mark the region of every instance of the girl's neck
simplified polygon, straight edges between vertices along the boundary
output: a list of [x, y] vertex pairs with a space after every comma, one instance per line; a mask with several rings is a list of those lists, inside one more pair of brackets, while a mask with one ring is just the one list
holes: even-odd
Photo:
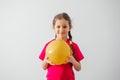
[[68, 38], [66, 37], [67, 38], [62, 38], [56, 37], [56, 39], [60, 39], [66, 41], [67, 41]]

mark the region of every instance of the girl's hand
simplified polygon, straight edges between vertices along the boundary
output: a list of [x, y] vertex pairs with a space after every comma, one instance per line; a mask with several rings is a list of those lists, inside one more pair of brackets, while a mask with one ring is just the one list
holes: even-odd
[[53, 63], [49, 61], [47, 57], [45, 57], [45, 60], [48, 64], [53, 65], [55, 65]]
[[49, 64], [51, 65], [55, 65], [53, 64], [49, 61], [48, 60], [46, 56], [43, 62], [42, 67], [45, 71], [47, 69]]
[[76, 61], [74, 57], [71, 55], [71, 56], [67, 58], [69, 58], [67, 62], [74, 63], [72, 62]]

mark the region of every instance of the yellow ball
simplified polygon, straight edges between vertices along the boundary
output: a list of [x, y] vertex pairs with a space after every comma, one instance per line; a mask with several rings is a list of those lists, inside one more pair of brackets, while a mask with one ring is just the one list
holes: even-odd
[[49, 61], [54, 64], [56, 65], [60, 65], [66, 63], [66, 62], [68, 59], [68, 58], [71, 54], [71, 50], [68, 44], [63, 40], [55, 40], [51, 42], [50, 42], [46, 48], [46, 56], [48, 60]]

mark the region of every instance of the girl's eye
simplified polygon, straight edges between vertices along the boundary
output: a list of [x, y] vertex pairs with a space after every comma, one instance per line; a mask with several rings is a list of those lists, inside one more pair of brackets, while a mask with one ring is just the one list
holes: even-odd
[[63, 28], [67, 28], [67, 26], [63, 26]]
[[60, 28], [60, 26], [57, 26], [57, 28]]

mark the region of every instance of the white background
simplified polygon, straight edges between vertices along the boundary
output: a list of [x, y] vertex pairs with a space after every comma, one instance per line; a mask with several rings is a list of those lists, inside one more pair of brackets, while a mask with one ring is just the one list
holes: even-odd
[[72, 33], [73, 39], [79, 46], [85, 57], [85, 58], [82, 62], [81, 60], [82, 65], [82, 69], [79, 73], [75, 71], [76, 79], [77, 80], [120, 80], [120, 45], [120, 1], [118, 0], [0, 0], [0, 80], [45, 80], [45, 77], [46, 71], [42, 70], [41, 66], [41, 62], [38, 57], [45, 43], [50, 40], [54, 38], [54, 32], [52, 28], [52, 23], [53, 17], [57, 14], [62, 12], [66, 12], [71, 16], [72, 20], [72, 26], [73, 24]]

